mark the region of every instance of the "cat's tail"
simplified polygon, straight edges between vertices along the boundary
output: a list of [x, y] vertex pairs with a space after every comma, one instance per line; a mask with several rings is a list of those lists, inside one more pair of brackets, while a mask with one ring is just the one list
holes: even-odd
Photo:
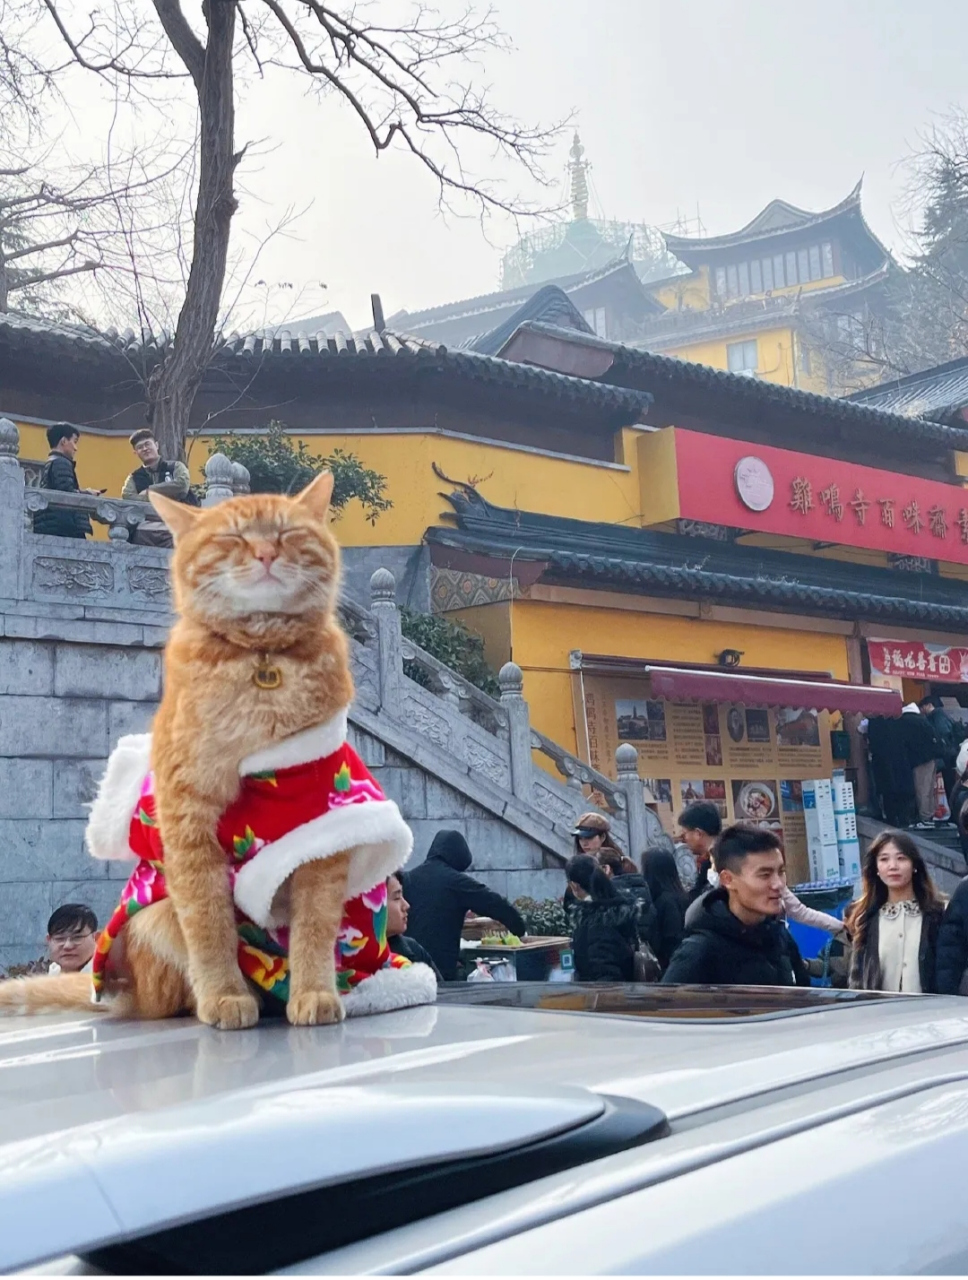
[[92, 977], [86, 973], [44, 975], [0, 981], [0, 1016], [35, 1015], [67, 1011], [80, 1012], [105, 1012], [109, 1006], [92, 1003]]

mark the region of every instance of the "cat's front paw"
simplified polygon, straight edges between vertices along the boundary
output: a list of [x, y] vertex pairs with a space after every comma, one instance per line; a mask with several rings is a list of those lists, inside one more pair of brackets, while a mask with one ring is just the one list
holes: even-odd
[[329, 1025], [341, 1022], [345, 1016], [344, 1006], [339, 996], [329, 991], [320, 990], [295, 993], [291, 994], [287, 1006], [287, 1018], [291, 1025], [298, 1026], [314, 1026]]
[[253, 1027], [259, 1020], [259, 1004], [255, 997], [248, 993], [238, 994], [215, 995], [199, 998], [197, 1005], [197, 1018], [206, 1024], [221, 1030], [235, 1030]]

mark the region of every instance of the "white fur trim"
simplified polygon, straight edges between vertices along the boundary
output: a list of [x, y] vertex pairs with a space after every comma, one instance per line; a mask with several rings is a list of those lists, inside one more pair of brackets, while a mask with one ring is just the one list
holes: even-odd
[[129, 829], [145, 778], [150, 770], [151, 734], [122, 736], [110, 756], [91, 809], [85, 836], [88, 851], [95, 858], [107, 860], [129, 859], [136, 856], [129, 846]]
[[412, 1006], [432, 1004], [436, 1001], [437, 985], [433, 971], [426, 964], [416, 963], [403, 968], [384, 968], [362, 981], [342, 998], [347, 1017], [355, 1017], [387, 1012]]
[[326, 758], [336, 752], [347, 739], [347, 709], [344, 709], [326, 723], [315, 726], [265, 747], [245, 758], [240, 764], [239, 771], [242, 776], [291, 767]]
[[277, 927], [288, 922], [284, 895], [275, 901], [278, 891], [300, 865], [348, 851], [352, 853], [346, 895], [349, 900], [370, 889], [407, 861], [413, 846], [412, 834], [393, 801], [383, 800], [347, 805], [334, 809], [288, 832], [277, 840], [267, 844], [236, 872], [234, 893], [235, 902], [242, 912], [261, 927]]

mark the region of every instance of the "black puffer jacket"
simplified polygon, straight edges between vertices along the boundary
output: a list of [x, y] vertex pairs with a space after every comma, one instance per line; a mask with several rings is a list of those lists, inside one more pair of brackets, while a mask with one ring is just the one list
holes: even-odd
[[686, 926], [686, 937], [676, 951], [662, 980], [664, 984], [760, 985], [777, 986], [809, 985], [809, 976], [796, 944], [785, 925], [778, 919], [766, 919], [756, 925], [746, 926], [728, 909], [728, 895], [724, 889], [714, 889], [702, 899], [701, 908], [694, 921]]
[[573, 914], [573, 944], [576, 978], [582, 982], [603, 981], [632, 982], [634, 977], [634, 955], [639, 939], [636, 924], [636, 905], [621, 895], [620, 898], [586, 899], [578, 903]]
[[[85, 512], [50, 507], [36, 513], [33, 518], [33, 529], [34, 533], [81, 539], [92, 533], [89, 519]], [[69, 493], [80, 492], [74, 462], [59, 451], [51, 451], [43, 470], [40, 487]]]
[[968, 968], [968, 876], [954, 890], [940, 925], [936, 945], [936, 989], [939, 994], [959, 994], [962, 980]]
[[404, 875], [404, 893], [409, 903], [408, 934], [429, 952], [446, 982], [456, 979], [462, 929], [467, 911], [498, 920], [519, 937], [527, 929], [523, 918], [506, 899], [465, 873], [471, 867], [472, 855], [464, 837], [458, 831], [441, 831], [434, 837], [425, 862]]
[[656, 923], [656, 913], [649, 885], [641, 874], [634, 872], [613, 876], [612, 882], [617, 891], [624, 897], [636, 905], [636, 922], [639, 938], [647, 943], [655, 950], [654, 938]]

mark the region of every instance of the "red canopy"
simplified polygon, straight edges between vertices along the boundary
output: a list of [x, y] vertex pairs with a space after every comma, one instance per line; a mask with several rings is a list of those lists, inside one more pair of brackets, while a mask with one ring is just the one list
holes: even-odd
[[678, 701], [693, 700], [812, 709], [891, 716], [900, 714], [902, 697], [896, 690], [832, 681], [812, 681], [670, 667], [646, 666], [654, 696]]

